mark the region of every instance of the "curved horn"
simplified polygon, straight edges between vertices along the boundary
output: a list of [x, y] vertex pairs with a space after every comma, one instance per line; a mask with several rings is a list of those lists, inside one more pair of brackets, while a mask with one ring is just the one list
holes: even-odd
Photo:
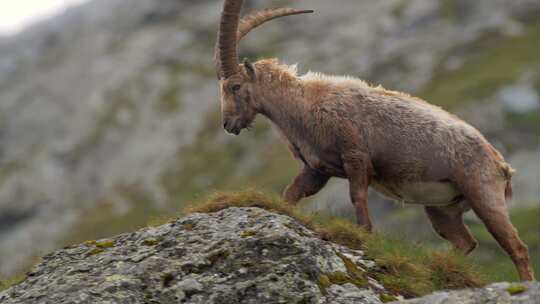
[[[282, 17], [301, 14], [312, 13], [315, 11], [311, 10], [302, 10], [290, 8], [277, 8], [273, 9], [267, 9], [260, 11], [253, 12], [246, 16], [241, 19], [237, 35], [237, 44], [252, 30], [257, 27], [271, 20]], [[220, 79], [223, 75], [221, 64], [219, 44], [216, 44], [215, 52], [214, 57], [216, 64], [216, 68], [218, 79]]]
[[287, 16], [303, 14], [309, 13], [313, 13], [313, 10], [302, 10], [290, 8], [278, 8], [274, 9], [267, 9], [251, 13], [247, 16], [241, 19], [237, 39], [239, 41], [252, 30], [257, 27], [271, 20], [282, 17]]
[[225, 0], [223, 11], [222, 13], [218, 36], [218, 49], [219, 53], [218, 56], [220, 64], [218, 74], [226, 78], [227, 78], [233, 75], [237, 72], [239, 64], [237, 46], [237, 37], [240, 14], [244, 0]]

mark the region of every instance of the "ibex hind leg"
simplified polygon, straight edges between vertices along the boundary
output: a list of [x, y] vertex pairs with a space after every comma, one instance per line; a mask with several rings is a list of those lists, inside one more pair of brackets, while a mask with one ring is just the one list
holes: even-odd
[[426, 206], [425, 211], [429, 218], [436, 233], [453, 244], [454, 247], [462, 253], [467, 255], [477, 247], [478, 243], [473, 236], [465, 224], [464, 224], [462, 216], [464, 212], [459, 207], [455, 206], [438, 207]]
[[526, 281], [534, 280], [534, 274], [531, 265], [527, 246], [522, 241], [519, 237], [516, 229], [511, 223], [506, 205], [505, 196], [506, 181], [499, 177], [495, 177], [486, 182], [487, 178], [484, 176], [469, 176], [461, 186], [466, 199], [470, 204], [475, 213], [482, 221], [490, 233], [502, 248], [511, 258], [519, 274], [521, 280]]

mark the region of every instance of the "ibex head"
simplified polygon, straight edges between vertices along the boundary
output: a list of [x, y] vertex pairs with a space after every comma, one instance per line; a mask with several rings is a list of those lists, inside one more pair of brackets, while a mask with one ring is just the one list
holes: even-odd
[[227, 132], [237, 135], [253, 122], [258, 112], [254, 92], [257, 88], [257, 72], [255, 66], [247, 60], [240, 64], [238, 56], [238, 42], [253, 29], [270, 20], [280, 17], [314, 12], [310, 10], [301, 10], [284, 8], [263, 10], [249, 15], [240, 20], [240, 14], [244, 0], [226, 0], [224, 4], [215, 52], [216, 68], [221, 88], [221, 99], [223, 126]]

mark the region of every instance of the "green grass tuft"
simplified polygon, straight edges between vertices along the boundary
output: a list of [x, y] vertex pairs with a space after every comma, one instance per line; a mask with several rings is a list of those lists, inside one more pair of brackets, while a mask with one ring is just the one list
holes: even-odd
[[355, 285], [360, 288], [365, 288], [368, 284], [368, 280], [365, 271], [364, 271], [358, 267], [358, 265], [344, 255], [339, 253], [338, 254], [338, 255], [342, 260], [347, 270], [347, 273], [349, 278], [349, 282]]
[[115, 241], [113, 240], [104, 240], [96, 242], [95, 246], [102, 249], [114, 247], [115, 243]]
[[241, 232], [240, 236], [243, 238], [247, 238], [255, 236], [257, 233], [257, 232], [252, 230], [249, 230]]
[[327, 275], [322, 274], [322, 275], [319, 276], [317, 284], [318, 284], [319, 289], [323, 295], [327, 295], [327, 290], [332, 284], [332, 283]]
[[526, 286], [525, 286], [521, 284], [514, 284], [512, 285], [511, 285], [506, 289], [509, 294], [512, 295], [520, 294], [526, 291], [527, 290]]

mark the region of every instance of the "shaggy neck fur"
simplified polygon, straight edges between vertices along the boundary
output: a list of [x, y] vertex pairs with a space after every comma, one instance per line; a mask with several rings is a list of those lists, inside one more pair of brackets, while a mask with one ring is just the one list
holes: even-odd
[[254, 63], [258, 73], [257, 88], [255, 96], [258, 106], [258, 112], [270, 119], [281, 131], [286, 137], [293, 139], [306, 138], [308, 134], [321, 134], [322, 129], [312, 133], [314, 128], [323, 126], [325, 124], [316, 124], [320, 107], [325, 103], [336, 98], [328, 98], [332, 93], [339, 92], [354, 91], [361, 94], [367, 94], [375, 90], [385, 90], [380, 87], [371, 87], [363, 81], [352, 77], [338, 77], [310, 72], [301, 76], [297, 75], [296, 66], [281, 65], [276, 59], [266, 59]]
[[258, 107], [258, 112], [272, 121], [286, 137], [296, 137], [303, 132], [302, 128], [297, 128], [305, 125], [306, 117], [310, 105], [306, 103], [306, 89], [296, 74], [295, 67], [290, 67], [285, 65], [281, 65], [275, 60], [260, 60], [255, 64], [258, 76], [257, 83], [257, 88], [254, 96], [257, 101]]

